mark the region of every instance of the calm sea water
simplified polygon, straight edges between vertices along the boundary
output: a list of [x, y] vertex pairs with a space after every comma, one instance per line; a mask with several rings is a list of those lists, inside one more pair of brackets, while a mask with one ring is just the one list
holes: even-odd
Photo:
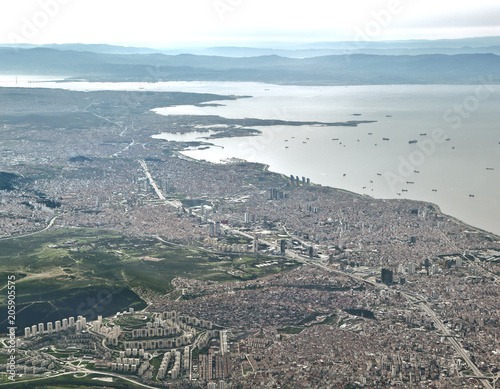
[[[341, 188], [379, 198], [404, 198], [428, 201], [438, 204], [442, 211], [475, 226], [500, 234], [500, 88], [496, 86], [363, 86], [337, 87], [296, 87], [248, 84], [238, 84], [238, 88], [222, 92], [255, 97], [233, 101], [222, 101], [223, 106], [213, 107], [180, 106], [154, 110], [162, 114], [218, 115], [229, 118], [250, 118], [334, 122], [354, 120], [376, 120], [354, 127], [284, 126], [258, 127], [262, 132], [262, 136], [218, 139], [212, 141], [217, 147], [201, 150], [185, 151], [186, 156], [219, 163], [233, 157], [268, 164], [271, 171], [308, 177], [315, 183]], [[160, 138], [190, 140], [201, 135], [196, 133], [191, 136], [164, 134]]]
[[[319, 87], [297, 86], [278, 86], [259, 83], [181, 82], [141, 83], [94, 83], [82, 82], [60, 83], [52, 82], [56, 77], [42, 79], [19, 77], [17, 86], [61, 88], [73, 90], [176, 91], [253, 96], [233, 101], [221, 101], [218, 107], [181, 106], [155, 109], [158, 114], [216, 115], [228, 118], [254, 118], [305, 121], [342, 122], [352, 120], [373, 120], [377, 122], [362, 124], [356, 127], [290, 126], [257, 127], [263, 132], [261, 136], [218, 139], [211, 141], [216, 146], [203, 150], [189, 150], [184, 153], [193, 158], [219, 163], [231, 158], [238, 158], [269, 165], [271, 171], [308, 177], [315, 183], [341, 188], [379, 198], [406, 198], [432, 202], [440, 206], [442, 211], [475, 226], [500, 235], [500, 86], [484, 85], [453, 86], [443, 85]], [[154, 137], [172, 140], [192, 140], [205, 134], [198, 132], [185, 135], [162, 134]], [[12, 76], [0, 77], [0, 86], [13, 86]]]

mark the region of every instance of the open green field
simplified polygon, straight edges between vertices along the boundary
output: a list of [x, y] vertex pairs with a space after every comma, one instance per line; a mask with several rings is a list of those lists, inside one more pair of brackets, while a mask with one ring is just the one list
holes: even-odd
[[1, 314], [0, 332], [6, 332], [7, 277], [14, 274], [16, 278], [16, 325], [19, 331], [34, 324], [59, 320], [66, 317], [82, 315], [93, 321], [99, 315], [107, 316], [129, 308], [142, 309], [147, 305], [131, 290], [135, 287], [141, 287], [165, 294], [172, 289], [170, 281], [176, 277], [183, 277], [217, 281], [230, 281], [254, 278], [291, 268], [283, 264], [261, 267], [256, 266], [276, 259], [263, 256], [220, 255], [197, 249], [168, 244], [153, 238], [126, 237], [115, 232], [92, 229], [68, 229], [0, 241], [0, 309]]

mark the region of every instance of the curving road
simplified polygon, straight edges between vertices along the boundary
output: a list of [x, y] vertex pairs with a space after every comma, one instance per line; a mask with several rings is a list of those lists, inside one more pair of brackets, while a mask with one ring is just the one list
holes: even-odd
[[57, 216], [54, 216], [46, 227], [41, 230], [25, 234], [21, 235], [4, 237], [0, 238], [0, 240], [4, 240], [21, 238], [23, 237], [35, 235], [46, 231], [50, 229], [54, 223], [57, 218]]
[[84, 374], [91, 374], [100, 375], [104, 376], [109, 377], [109, 376], [122, 379], [131, 383], [135, 385], [150, 389], [158, 389], [158, 387], [148, 385], [118, 374], [106, 372], [107, 373], [85, 369], [77, 369], [76, 366], [74, 371], [67, 372], [56, 374], [46, 377], [37, 378], [15, 381], [4, 383], [0, 383], [0, 386], [5, 386], [31, 382], [41, 381], [61, 376], [68, 375], [74, 375], [79, 373]]

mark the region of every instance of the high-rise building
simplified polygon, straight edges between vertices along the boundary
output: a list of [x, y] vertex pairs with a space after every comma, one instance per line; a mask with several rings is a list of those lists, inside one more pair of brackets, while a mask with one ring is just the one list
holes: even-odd
[[228, 345], [227, 334], [227, 330], [223, 330], [221, 331], [220, 332], [220, 348], [222, 355], [226, 354], [228, 351]]
[[393, 282], [393, 271], [389, 269], [382, 268], [381, 273], [381, 282], [387, 285], [391, 285]]

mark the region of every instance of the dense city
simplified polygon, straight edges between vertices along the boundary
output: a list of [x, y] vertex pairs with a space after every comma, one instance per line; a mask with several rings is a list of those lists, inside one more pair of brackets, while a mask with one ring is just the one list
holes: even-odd
[[[496, 388], [500, 377], [500, 238], [441, 213], [437, 205], [409, 200], [381, 200], [319, 185], [306, 178], [269, 172], [266, 166], [240, 161], [217, 165], [188, 159], [181, 152], [184, 148], [205, 146], [151, 138], [162, 132], [186, 133], [202, 125], [215, 130], [223, 119], [214, 117], [162, 116], [149, 111], [158, 106], [199, 103], [215, 99], [211, 95], [123, 92], [77, 92], [37, 89], [16, 91], [5, 87], [0, 90], [0, 184], [0, 248], [12, 240], [58, 231], [111, 231], [126, 237], [148, 238], [233, 261], [224, 281], [175, 276], [165, 290], [132, 285], [129, 290], [145, 304], [141, 309], [122, 307], [110, 316], [87, 317], [79, 314], [34, 322], [15, 331], [15, 380], [21, 382], [54, 377], [87, 377], [97, 384], [124, 382], [138, 387], [203, 388]], [[22, 276], [31, 279], [40, 275], [28, 268], [18, 269], [14, 260], [2, 264], [2, 274], [19, 273], [16, 291], [23, 288]], [[9, 332], [2, 340], [0, 386], [8, 383]], [[70, 257], [56, 266], [66, 272], [80, 260]], [[229, 134], [241, 124], [234, 120], [224, 130]], [[152, 263], [158, 258], [144, 257]]]

